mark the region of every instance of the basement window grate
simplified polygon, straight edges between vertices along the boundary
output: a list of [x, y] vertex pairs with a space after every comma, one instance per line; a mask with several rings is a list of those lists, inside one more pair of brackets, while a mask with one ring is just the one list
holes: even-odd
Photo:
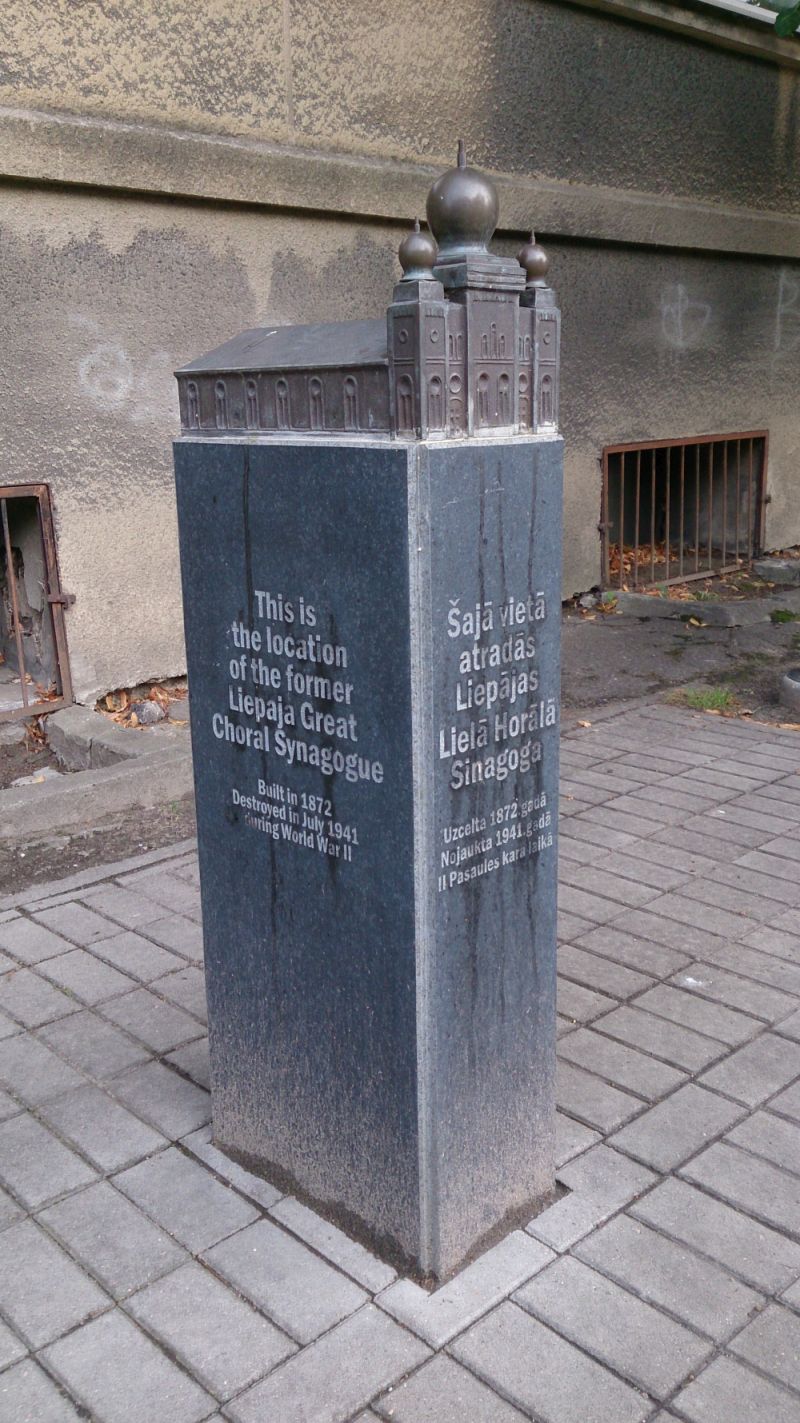
[[751, 432], [606, 447], [602, 457], [603, 481], [601, 524], [602, 582], [605, 588], [627, 588], [678, 583], [731, 571], [749, 563], [762, 550], [767, 460], [768, 431]]
[[73, 702], [63, 609], [73, 599], [60, 590], [49, 490], [45, 484], [0, 487], [0, 722], [17, 720], [56, 710]]

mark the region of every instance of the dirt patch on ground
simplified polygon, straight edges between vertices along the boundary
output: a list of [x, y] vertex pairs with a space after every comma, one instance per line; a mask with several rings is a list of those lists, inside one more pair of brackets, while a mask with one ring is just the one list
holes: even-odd
[[571, 609], [563, 621], [562, 699], [566, 712], [639, 698], [675, 688], [703, 686], [725, 687], [733, 693], [742, 705], [760, 719], [778, 721], [790, 719], [778, 701], [778, 689], [782, 672], [800, 664], [800, 624], [763, 622], [745, 628], [700, 626], [667, 619], [648, 619], [610, 614], [590, 619]]
[[56, 769], [58, 765], [56, 759], [46, 744], [34, 745], [22, 740], [13, 744], [0, 744], [0, 790], [9, 788], [19, 777], [38, 776], [44, 769]]
[[77, 872], [171, 845], [196, 835], [196, 827], [193, 796], [188, 796], [156, 808], [128, 811], [79, 831], [65, 832], [25, 844], [0, 843], [0, 894], [7, 895], [23, 892], [39, 884], [61, 879]]

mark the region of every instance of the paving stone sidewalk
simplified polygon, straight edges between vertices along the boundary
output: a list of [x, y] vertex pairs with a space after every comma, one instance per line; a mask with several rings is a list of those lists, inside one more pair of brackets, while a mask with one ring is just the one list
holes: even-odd
[[432, 1295], [406, 1280], [302, 1205], [229, 1163], [211, 1144], [199, 899], [193, 846], [179, 846], [75, 877], [0, 908], [0, 1413], [3, 1423], [202, 1423], [522, 1423], [757, 1423], [798, 1423], [800, 1414], [800, 735], [686, 712], [654, 703], [569, 729], [563, 739], [559, 1034], [559, 1178], [567, 1194]]

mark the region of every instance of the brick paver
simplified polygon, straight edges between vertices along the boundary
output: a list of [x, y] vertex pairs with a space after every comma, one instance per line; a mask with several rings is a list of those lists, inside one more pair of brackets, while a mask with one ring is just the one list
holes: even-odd
[[3, 1422], [206, 1423], [462, 1423], [589, 1423], [794, 1423], [800, 1414], [800, 738], [794, 733], [652, 704], [565, 731], [560, 938], [558, 1200], [430, 1294], [301, 1203], [230, 1162], [212, 1143], [196, 859], [186, 844], [28, 892], [0, 913], [0, 1411]]

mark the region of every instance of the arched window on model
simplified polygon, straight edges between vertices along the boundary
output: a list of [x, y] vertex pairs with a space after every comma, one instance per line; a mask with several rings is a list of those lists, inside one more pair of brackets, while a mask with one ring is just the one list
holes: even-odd
[[218, 429], [226, 429], [228, 424], [227, 413], [227, 394], [224, 381], [218, 380], [215, 385], [215, 411], [216, 425]]
[[356, 379], [352, 376], [347, 376], [344, 381], [343, 393], [344, 397], [344, 427], [348, 430], [358, 430], [358, 389]]

